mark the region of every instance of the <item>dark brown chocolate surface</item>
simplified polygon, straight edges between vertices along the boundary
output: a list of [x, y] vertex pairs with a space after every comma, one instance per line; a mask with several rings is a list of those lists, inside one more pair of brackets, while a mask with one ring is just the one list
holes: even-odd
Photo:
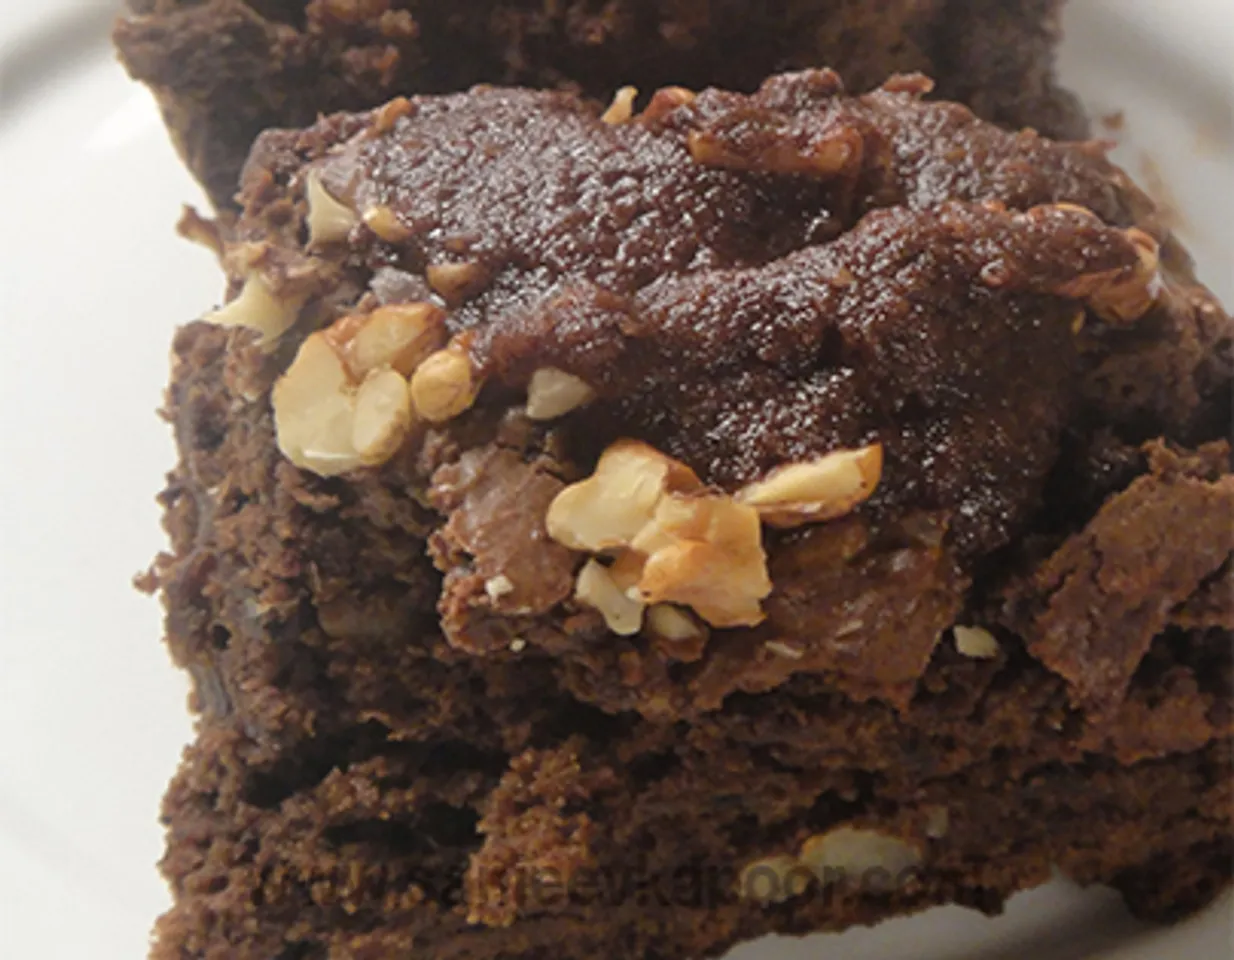
[[650, 91], [669, 84], [753, 91], [770, 72], [827, 65], [841, 71], [855, 90], [870, 89], [895, 72], [926, 70], [940, 81], [940, 96], [971, 103], [980, 114], [1010, 127], [1031, 125], [1051, 135], [1078, 139], [1087, 127], [1076, 101], [1055, 86], [1052, 72], [1060, 0], [894, 0], [877, 4], [811, 0], [772, 4], [736, 0], [692, 0], [667, 4], [644, 0], [553, 0], [458, 0], [449, 4], [402, 0], [129, 0], [130, 14], [117, 25], [116, 42], [129, 73], [154, 88], [181, 153], [219, 206], [231, 206], [241, 165], [254, 138], [267, 127], [308, 125], [321, 113], [369, 108], [399, 94], [453, 92], [481, 82], [538, 87], [569, 87], [606, 102], [626, 83]]
[[[328, 118], [308, 130], [264, 135], [245, 171], [245, 209], [226, 263], [259, 257], [273, 285], [314, 291], [279, 349], [263, 353], [250, 333], [195, 322], [178, 332], [168, 410], [182, 455], [164, 496], [172, 545], [147, 580], [168, 606], [168, 645], [194, 678], [202, 728], [167, 799], [167, 873], [178, 899], [158, 928], [157, 958], [386, 957], [421, 950], [437, 958], [703, 957], [760, 933], [837, 929], [948, 901], [995, 912], [1011, 893], [1047, 880], [1052, 863], [1082, 881], [1116, 885], [1143, 914], [1165, 918], [1202, 906], [1230, 877], [1231, 732], [1229, 558], [1234, 548], [1234, 488], [1228, 448], [1231, 320], [1195, 279], [1145, 197], [1095, 149], [1002, 132], [952, 105], [920, 103], [913, 79], [860, 99], [841, 96], [828, 73], [776, 78], [752, 99], [710, 92], [671, 112], [612, 127], [568, 96], [494, 90], [414, 101], [394, 126], [366, 115]], [[773, 588], [764, 623], [682, 646], [648, 634], [619, 638], [571, 594], [581, 557], [546, 538], [543, 511], [564, 486], [591, 472], [601, 448], [624, 434], [653, 443], [727, 491], [784, 462], [878, 438], [887, 454], [877, 494], [848, 517], [764, 536]], [[327, 480], [293, 466], [277, 449], [268, 389], [306, 334], [359, 306], [430, 296], [425, 269], [446, 262], [476, 264], [482, 281], [446, 309], [488, 382], [471, 411], [418, 433], [386, 465]], [[893, 890], [823, 888], [771, 905], [734, 893], [741, 869], [845, 824], [903, 839], [923, 854], [918, 872]], [[309, 250], [302, 190], [310, 169], [345, 204], [387, 206], [404, 229], [392, 244], [358, 224], [342, 242]], [[1140, 264], [1132, 227], [1162, 244], [1163, 271], [1151, 310], [1131, 318], [1097, 308], [1085, 278], [1134, 275]], [[600, 398], [560, 420], [535, 424], [522, 411], [529, 376], [548, 364], [582, 375]], [[984, 625], [999, 642], [991, 659], [962, 657], [948, 628]], [[682, 874], [703, 891], [694, 899], [660, 892]], [[535, 886], [546, 877], [571, 877], [570, 896]], [[491, 596], [484, 584], [501, 574], [513, 591]]]

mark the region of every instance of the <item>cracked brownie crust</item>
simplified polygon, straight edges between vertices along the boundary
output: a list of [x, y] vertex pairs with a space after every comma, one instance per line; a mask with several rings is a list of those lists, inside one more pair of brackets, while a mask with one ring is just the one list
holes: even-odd
[[[163, 594], [172, 654], [194, 677], [200, 732], [165, 803], [174, 908], [159, 923], [155, 957], [711, 957], [749, 936], [840, 928], [951, 901], [995, 913], [1009, 895], [1063, 872], [1118, 887], [1142, 914], [1167, 918], [1204, 905], [1229, 879], [1231, 551], [1230, 318], [1200, 285], [1147, 199], [1095, 149], [1002, 131], [954, 105], [925, 102], [919, 77], [851, 98], [829, 72], [774, 77], [755, 95], [664, 90], [637, 116], [608, 116], [567, 94], [486, 89], [407, 101], [260, 138], [243, 176], [244, 213], [223, 253], [234, 297], [225, 309], [178, 332], [167, 409], [182, 456], [164, 495], [172, 546], [145, 583]], [[744, 599], [739, 627], [707, 586], [715, 579]], [[655, 573], [676, 587], [671, 604], [655, 598]], [[703, 572], [657, 560], [703, 558]]]
[[605, 102], [624, 84], [633, 83], [648, 93], [664, 85], [719, 86], [752, 92], [770, 72], [824, 65], [840, 70], [854, 89], [870, 89], [895, 72], [922, 70], [939, 79], [941, 95], [972, 104], [981, 115], [1012, 127], [1030, 125], [1057, 137], [1078, 138], [1087, 127], [1075, 100], [1055, 86], [1052, 72], [1060, 0], [893, 0], [879, 3], [815, 0], [768, 4], [743, 0], [624, 0], [567, 2], [463, 0], [446, 4], [414, 0], [129, 0], [130, 13], [116, 27], [115, 41], [129, 73], [155, 90], [178, 148], [219, 208], [232, 207], [239, 169], [254, 139], [265, 128], [307, 125], [322, 113], [370, 108], [394, 96], [458, 91], [480, 82], [576, 89]]

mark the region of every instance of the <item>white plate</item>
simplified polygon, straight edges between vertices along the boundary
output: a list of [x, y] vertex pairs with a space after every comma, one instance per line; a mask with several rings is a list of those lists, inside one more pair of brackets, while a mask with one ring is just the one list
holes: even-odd
[[[186, 686], [159, 644], [161, 611], [130, 588], [129, 580], [164, 545], [153, 496], [174, 456], [167, 428], [156, 420], [172, 329], [215, 303], [221, 284], [210, 255], [171, 236], [181, 201], [201, 202], [200, 194], [171, 152], [149, 94], [126, 81], [105, 41], [110, 5], [75, 0], [0, 1], [0, 553], [0, 957], [137, 960], [145, 952], [150, 922], [169, 902], [154, 865], [162, 849], [157, 803], [191, 729], [184, 708]], [[1133, 171], [1148, 161], [1160, 170], [1206, 278], [1229, 302], [1234, 296], [1230, 265], [1234, 159], [1223, 38], [1229, 38], [1231, 0], [1074, 0], [1065, 60], [1067, 76], [1099, 112], [1126, 111], [1121, 155]], [[1151, 931], [1131, 921], [1114, 895], [1058, 883], [1016, 898], [998, 921], [952, 907], [838, 937], [756, 943], [737, 952], [741, 960], [863, 957], [875, 960], [940, 960], [1229, 958], [1229, 901], [1179, 928]]]

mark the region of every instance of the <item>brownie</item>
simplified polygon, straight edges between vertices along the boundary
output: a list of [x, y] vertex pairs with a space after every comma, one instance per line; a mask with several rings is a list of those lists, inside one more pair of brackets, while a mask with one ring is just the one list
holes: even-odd
[[1204, 906], [1231, 879], [1234, 486], [1230, 454], [1231, 318], [1202, 286], [1149, 200], [1093, 144], [1065, 144], [983, 122], [962, 106], [923, 99], [930, 82], [910, 75], [852, 97], [829, 70], [774, 76], [754, 94], [664, 88], [639, 112], [622, 100], [604, 112], [571, 94], [492, 88], [408, 99], [260, 137], [242, 176], [243, 213], [219, 250], [231, 287], [226, 305], [177, 332], [166, 409], [181, 455], [163, 496], [171, 545], [142, 583], [162, 595], [172, 656], [192, 676], [199, 731], [164, 802], [173, 906], [156, 927], [155, 958], [704, 958], [757, 935], [837, 930], [950, 902], [996, 914], [1010, 895], [1062, 873], [1120, 889], [1140, 915], [1167, 920]]
[[265, 128], [309, 125], [322, 113], [372, 108], [396, 95], [455, 92], [479, 83], [573, 88], [606, 102], [627, 83], [649, 92], [669, 84], [753, 91], [768, 73], [814, 66], [838, 68], [853, 89], [868, 90], [896, 72], [923, 70], [937, 79], [943, 96], [968, 103], [982, 116], [1013, 127], [1031, 125], [1053, 136], [1079, 138], [1088, 128], [1076, 101], [1054, 84], [1053, 61], [1061, 0], [793, 0], [787, 4], [735, 0], [503, 0], [456, 0], [450, 3], [397, 0], [128, 0], [129, 13], [116, 25], [115, 41], [128, 72], [154, 89], [181, 155], [221, 209], [233, 205], [238, 173], [255, 137]]

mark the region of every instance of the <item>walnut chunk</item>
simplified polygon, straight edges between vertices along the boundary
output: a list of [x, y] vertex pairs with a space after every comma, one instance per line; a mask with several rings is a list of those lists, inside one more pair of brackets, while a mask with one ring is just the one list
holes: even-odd
[[224, 326], [239, 326], [255, 330], [261, 334], [261, 344], [269, 349], [297, 320], [303, 302], [303, 298], [281, 298], [275, 295], [267, 283], [257, 271], [249, 273], [239, 294], [232, 300], [203, 318], [207, 322]]
[[[372, 130], [379, 135], [388, 133], [393, 130], [399, 120], [414, 113], [414, 105], [406, 96], [399, 96], [389, 101], [374, 111], [372, 122]], [[383, 30], [385, 26], [385, 18], [383, 17]]]
[[426, 279], [429, 285], [448, 305], [457, 306], [481, 292], [489, 282], [490, 274], [480, 263], [466, 262], [464, 263], [446, 263], [431, 265], [426, 268]]
[[773, 138], [757, 152], [747, 152], [738, 148], [722, 136], [709, 132], [691, 131], [687, 138], [687, 147], [693, 160], [701, 166], [720, 169], [825, 179], [849, 174], [860, 167], [864, 151], [864, 142], [860, 134], [853, 130], [838, 129], [804, 146], [782, 138]]
[[433, 304], [419, 302], [383, 305], [370, 312], [343, 346], [349, 367], [358, 378], [374, 370], [389, 366], [407, 378], [430, 356], [445, 345], [447, 338], [444, 312]]
[[977, 659], [990, 659], [997, 658], [1001, 649], [997, 638], [988, 630], [981, 627], [956, 625], [952, 630], [954, 642], [957, 652], [966, 657]]
[[772, 590], [762, 543], [759, 515], [753, 508], [719, 495], [687, 496], [669, 493], [660, 500], [651, 524], [636, 541], [653, 545], [637, 587], [646, 603], [675, 603], [691, 607], [706, 621], [716, 627], [754, 626], [764, 619], [760, 603]]
[[667, 489], [697, 489], [702, 484], [689, 468], [638, 441], [621, 440], [610, 446], [599, 459], [594, 474], [586, 480], [569, 486], [558, 495], [550, 506], [546, 520], [547, 530], [553, 539], [569, 548], [596, 553], [629, 545], [652, 518], [661, 497]]
[[413, 417], [408, 382], [398, 371], [388, 368], [369, 373], [356, 394], [352, 436], [352, 443], [363, 463], [367, 465], [380, 464], [391, 458], [406, 438], [411, 428]]
[[377, 205], [366, 209], [362, 216], [363, 223], [380, 239], [393, 244], [404, 242], [412, 236], [412, 231], [400, 222], [397, 215], [390, 207], [383, 205]]
[[911, 872], [923, 862], [920, 850], [901, 839], [872, 830], [844, 826], [810, 838], [803, 845], [799, 858], [818, 878], [824, 886], [840, 883], [859, 888], [890, 885], [892, 889], [903, 885]]
[[880, 481], [883, 461], [883, 450], [880, 443], [858, 449], [834, 451], [809, 462], [786, 465], [773, 470], [767, 477], [738, 491], [734, 499], [755, 508], [764, 522], [773, 526], [786, 528], [843, 517], [871, 496]]
[[661, 120], [676, 109], [694, 102], [696, 95], [692, 90], [678, 86], [671, 86], [657, 90], [647, 107], [640, 116], [640, 120], [647, 122], [653, 122]]
[[618, 567], [632, 569], [637, 565], [638, 577], [631, 589], [644, 604], [676, 604], [690, 607], [706, 622], [716, 627], [749, 626], [763, 621], [760, 601], [771, 592], [758, 511], [724, 495], [704, 492], [697, 476], [688, 467], [638, 441], [624, 440], [611, 445], [600, 458], [593, 476], [562, 491], [551, 504], [545, 521], [550, 537], [569, 548], [593, 553], [618, 552]]
[[306, 338], [289, 368], [274, 386], [272, 401], [279, 448], [292, 463], [323, 476], [335, 476], [363, 466], [374, 466], [389, 460], [410, 435], [414, 420], [409, 385], [403, 373], [388, 364], [359, 371], [349, 362], [347, 348], [355, 343], [358, 326], [361, 330], [368, 317], [352, 316]]
[[633, 116], [633, 106], [638, 94], [637, 88], [630, 86], [624, 86], [617, 91], [610, 105], [600, 119], [605, 123], [611, 125], [619, 125], [630, 121]]
[[455, 344], [432, 354], [419, 364], [411, 378], [411, 396], [416, 413], [422, 418], [432, 423], [444, 423], [472, 407], [479, 390], [469, 357], [459, 345]]
[[655, 636], [677, 643], [691, 642], [706, 638], [707, 629], [684, 609], [670, 604], [661, 603], [651, 606], [647, 612], [647, 630]]
[[323, 476], [335, 476], [359, 467], [364, 463], [353, 442], [355, 402], [348, 373], [340, 357], [322, 334], [317, 333], [305, 340], [290, 367], [274, 386], [272, 400], [279, 448], [292, 463]]
[[314, 170], [309, 172], [305, 180], [305, 197], [307, 205], [306, 223], [309, 233], [309, 244], [315, 246], [336, 243], [346, 240], [352, 229], [361, 222], [354, 210], [331, 195], [322, 184], [320, 173]]
[[555, 368], [542, 368], [534, 373], [529, 384], [526, 411], [530, 419], [540, 421], [556, 419], [590, 402], [595, 395], [591, 387], [579, 378]]
[[624, 636], [636, 635], [641, 629], [645, 605], [631, 598], [615, 579], [610, 569], [593, 559], [584, 565], [577, 578], [575, 596], [578, 601], [599, 611], [611, 632]]
[[1150, 235], [1137, 227], [1124, 231], [1124, 236], [1136, 250], [1137, 260], [1133, 267], [1098, 272], [1080, 276], [1061, 286], [1057, 292], [1061, 295], [1081, 300], [1101, 319], [1114, 325], [1127, 325], [1140, 319], [1153, 308], [1164, 287], [1160, 271], [1160, 256], [1158, 244]]

